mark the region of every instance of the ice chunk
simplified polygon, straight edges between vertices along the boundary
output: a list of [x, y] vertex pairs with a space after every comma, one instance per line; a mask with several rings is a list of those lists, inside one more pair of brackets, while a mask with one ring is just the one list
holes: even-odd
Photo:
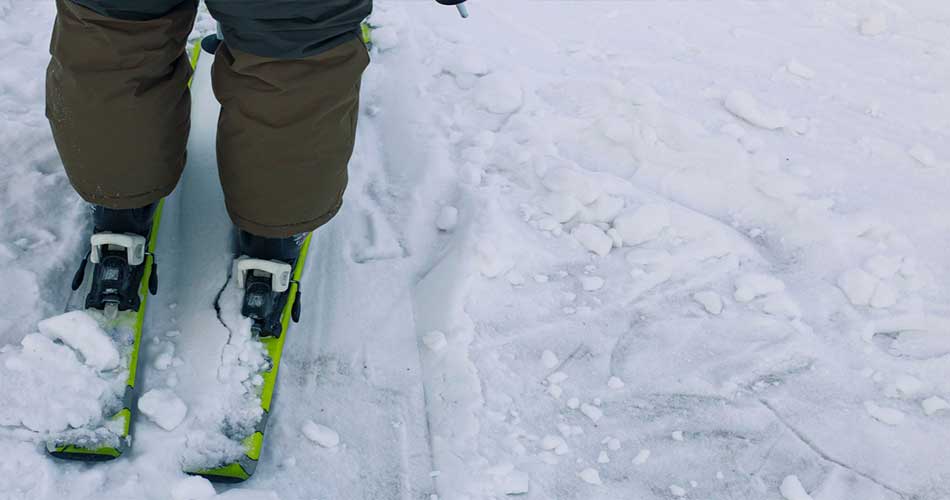
[[595, 423], [600, 420], [603, 416], [603, 411], [595, 406], [586, 403], [581, 405], [581, 412], [589, 418]]
[[717, 315], [721, 313], [723, 309], [722, 299], [718, 293], [711, 291], [704, 291], [693, 294], [692, 298], [697, 302], [702, 305], [707, 312], [711, 314]]
[[313, 442], [325, 448], [333, 448], [339, 445], [340, 438], [337, 432], [330, 428], [316, 423], [311, 420], [307, 420], [302, 427], [302, 431], [305, 436]]
[[580, 278], [581, 283], [584, 290], [590, 292], [600, 290], [604, 286], [605, 282], [603, 278], [595, 276], [585, 276]]
[[574, 228], [572, 234], [576, 240], [588, 250], [602, 257], [608, 255], [613, 246], [613, 240], [601, 229], [591, 224], [583, 223]]
[[552, 369], [558, 365], [559, 361], [557, 355], [553, 352], [549, 350], [544, 350], [541, 356], [541, 360], [543, 364], [546, 368]]
[[208, 500], [214, 498], [216, 494], [215, 490], [209, 480], [199, 476], [192, 476], [179, 480], [171, 489], [171, 496], [172, 500]]
[[438, 229], [442, 231], [451, 231], [457, 225], [458, 219], [458, 210], [453, 206], [443, 206], [435, 222]]
[[896, 426], [902, 423], [905, 417], [904, 413], [896, 409], [880, 406], [871, 401], [866, 401], [864, 404], [866, 410], [870, 416], [879, 421], [888, 425]]
[[119, 353], [110, 337], [99, 325], [97, 321], [88, 314], [82, 311], [74, 311], [40, 321], [38, 325], [39, 331], [51, 339], [59, 340], [79, 352], [85, 360], [85, 364], [101, 371], [111, 370], [119, 366], [120, 358]]
[[444, 333], [439, 331], [433, 331], [423, 335], [423, 342], [431, 351], [439, 351], [446, 347], [447, 341]]
[[591, 468], [587, 468], [578, 473], [578, 476], [585, 482], [589, 484], [596, 485], [601, 485], [602, 481], [598, 470]]
[[138, 409], [150, 420], [163, 429], [169, 431], [177, 427], [184, 419], [187, 413], [187, 406], [173, 391], [166, 389], [154, 389], [145, 393], [138, 401]]
[[656, 239], [664, 229], [671, 225], [671, 215], [667, 206], [659, 204], [648, 204], [642, 206], [630, 213], [619, 215], [614, 222], [614, 226], [620, 234], [624, 245], [635, 246]]
[[950, 410], [950, 403], [938, 396], [933, 396], [922, 401], [921, 405], [926, 415], [930, 416], [942, 411]]
[[780, 486], [780, 491], [783, 497], [787, 500], [812, 500], [812, 498], [805, 490], [797, 476], [793, 475], [788, 475], [782, 482]]

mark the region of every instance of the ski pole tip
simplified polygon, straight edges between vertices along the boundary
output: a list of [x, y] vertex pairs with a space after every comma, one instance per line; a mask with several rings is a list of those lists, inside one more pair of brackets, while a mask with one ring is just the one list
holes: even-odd
[[463, 19], [467, 19], [469, 16], [469, 12], [466, 5], [464, 3], [460, 3], [456, 5], [456, 6], [460, 15]]

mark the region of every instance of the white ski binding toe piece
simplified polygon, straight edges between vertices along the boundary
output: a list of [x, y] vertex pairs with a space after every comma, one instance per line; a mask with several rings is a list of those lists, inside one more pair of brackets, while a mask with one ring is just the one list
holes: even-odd
[[91, 248], [90, 259], [94, 264], [98, 264], [102, 261], [103, 250], [116, 250], [125, 249], [127, 256], [128, 265], [135, 266], [141, 265], [145, 260], [146, 238], [140, 235], [129, 233], [124, 234], [104, 232], [93, 234], [91, 238]]
[[238, 287], [242, 289], [246, 288], [247, 277], [250, 272], [252, 276], [259, 277], [269, 275], [271, 279], [271, 290], [276, 293], [282, 293], [288, 291], [291, 279], [292, 267], [290, 264], [281, 261], [257, 259], [246, 257], [240, 257], [235, 262]]

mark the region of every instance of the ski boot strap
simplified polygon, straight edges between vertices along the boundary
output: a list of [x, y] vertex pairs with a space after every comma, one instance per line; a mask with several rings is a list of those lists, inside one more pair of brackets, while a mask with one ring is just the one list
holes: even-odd
[[251, 258], [246, 256], [238, 258], [235, 263], [238, 288], [244, 289], [248, 274], [250, 273], [255, 276], [271, 275], [271, 288], [274, 293], [283, 293], [288, 290], [291, 282], [292, 268], [291, 264], [276, 260], [267, 260]]

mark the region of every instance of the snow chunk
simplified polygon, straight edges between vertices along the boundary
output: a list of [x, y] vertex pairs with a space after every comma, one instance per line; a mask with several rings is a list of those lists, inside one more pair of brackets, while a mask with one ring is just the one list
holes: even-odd
[[396, 47], [401, 43], [396, 28], [383, 26], [383, 27], [374, 28], [372, 35], [372, 43], [373, 47], [381, 51], [386, 51]]
[[920, 144], [915, 144], [908, 152], [909, 155], [918, 162], [922, 167], [933, 168], [938, 166], [936, 155], [933, 150]]
[[620, 144], [630, 143], [634, 136], [634, 130], [627, 121], [614, 117], [606, 117], [602, 123], [604, 135], [613, 142]]
[[929, 416], [933, 415], [938, 412], [950, 410], [950, 403], [938, 396], [933, 396], [922, 401], [921, 404], [925, 414]]
[[458, 219], [458, 211], [456, 207], [452, 206], [443, 206], [435, 222], [437, 228], [442, 231], [451, 231], [457, 225]]
[[583, 223], [574, 228], [572, 234], [576, 240], [588, 250], [602, 257], [608, 255], [613, 246], [613, 240], [601, 229], [591, 224]]
[[923, 382], [919, 379], [913, 376], [905, 374], [902, 374], [897, 377], [894, 384], [895, 388], [901, 395], [908, 396], [913, 396], [919, 393], [923, 388]]
[[784, 128], [789, 125], [790, 120], [788, 114], [783, 110], [774, 110], [765, 107], [761, 104], [750, 94], [743, 91], [737, 90], [730, 93], [724, 101], [724, 106], [729, 112], [753, 125], [770, 130], [775, 130]]
[[578, 473], [578, 476], [585, 482], [589, 484], [596, 485], [601, 485], [602, 481], [599, 472], [595, 469], [591, 468], [587, 468]]
[[203, 477], [197, 476], [190, 476], [175, 483], [171, 490], [171, 496], [172, 500], [207, 500], [213, 498], [216, 494], [215, 490], [210, 481]]
[[509, 114], [515, 112], [523, 105], [523, 90], [520, 82], [509, 76], [497, 73], [493, 73], [479, 79], [475, 92], [475, 101], [481, 107], [492, 113], [499, 114]]
[[793, 475], [788, 475], [782, 482], [780, 486], [780, 491], [783, 497], [787, 500], [812, 500], [812, 498], [805, 490], [797, 476]]
[[683, 488], [677, 485], [670, 485], [669, 489], [671, 493], [674, 497], [682, 497], [686, 495], [686, 490]]
[[530, 490], [530, 477], [526, 473], [519, 471], [514, 471], [505, 477], [503, 484], [503, 490], [506, 495], [522, 495], [527, 494]]
[[733, 297], [738, 301], [744, 303], [750, 302], [756, 298], [785, 290], [785, 284], [780, 280], [776, 278], [765, 274], [755, 273], [750, 273], [739, 277], [736, 282], [736, 290]]
[[559, 361], [557, 355], [553, 352], [549, 350], [544, 350], [541, 356], [541, 360], [543, 364], [546, 368], [552, 369], [558, 365]]
[[712, 291], [704, 291], [693, 294], [692, 298], [697, 302], [702, 305], [707, 312], [714, 315], [717, 315], [721, 313], [723, 309], [723, 303], [719, 294]]
[[902, 423], [905, 417], [904, 413], [901, 411], [896, 409], [880, 406], [871, 401], [866, 401], [864, 404], [866, 410], [870, 416], [879, 421], [888, 425], [896, 426]]
[[880, 309], [892, 307], [898, 302], [899, 295], [896, 289], [891, 285], [882, 282], [878, 284], [872, 297], [869, 304], [872, 307]]
[[671, 434], [672, 439], [679, 442], [683, 442], [684, 440], [684, 436], [683, 431], [673, 431]]
[[571, 194], [584, 205], [590, 204], [597, 200], [601, 195], [601, 191], [590, 178], [567, 167], [555, 167], [547, 171], [542, 180], [543, 185], [552, 192], [567, 193]]
[[837, 285], [845, 294], [854, 306], [869, 305], [874, 295], [878, 282], [877, 278], [863, 270], [855, 268], [844, 272], [837, 280]]
[[609, 378], [607, 385], [611, 389], [618, 390], [624, 388], [625, 384], [621, 378], [613, 376]]
[[589, 418], [595, 423], [600, 420], [603, 416], [603, 411], [595, 406], [586, 403], [581, 405], [581, 412]]
[[43, 320], [38, 323], [38, 328], [41, 333], [54, 340], [59, 340], [79, 352], [85, 360], [85, 364], [100, 371], [106, 371], [118, 367], [120, 360], [120, 355], [109, 335], [100, 327], [97, 321], [88, 314], [82, 311], [74, 311]]
[[325, 448], [333, 448], [339, 445], [340, 438], [337, 432], [330, 428], [316, 423], [312, 420], [307, 420], [302, 427], [302, 433], [313, 442]]
[[187, 413], [187, 405], [173, 391], [166, 389], [153, 389], [144, 394], [138, 401], [138, 409], [150, 420], [166, 431], [170, 431], [176, 428], [184, 419]]
[[590, 292], [600, 290], [604, 286], [605, 282], [603, 278], [595, 276], [586, 276], [581, 278], [581, 283], [584, 290]]
[[439, 351], [446, 347], [447, 341], [444, 333], [439, 331], [433, 331], [423, 335], [423, 342], [431, 351]]
[[864, 266], [869, 272], [882, 279], [886, 279], [894, 276], [899, 272], [903, 263], [901, 258], [891, 257], [881, 255], [877, 255], [870, 258], [866, 261]]
[[648, 204], [640, 207], [634, 212], [618, 216], [614, 222], [614, 226], [620, 234], [624, 245], [635, 246], [656, 239], [664, 229], [671, 225], [671, 215], [667, 206], [659, 204]]
[[551, 215], [554, 219], [560, 223], [564, 223], [570, 221], [581, 210], [582, 206], [578, 200], [572, 194], [561, 192], [554, 192], [547, 195], [541, 203], [541, 209], [546, 213]]
[[648, 461], [651, 454], [651, 450], [647, 449], [641, 449], [638, 453], [634, 458], [632, 462], [635, 465], [643, 465]]
[[882, 12], [877, 12], [863, 19], [859, 27], [861, 35], [870, 36], [877, 36], [886, 32], [888, 28], [888, 20], [886, 14]]
[[579, 399], [575, 397], [571, 397], [573, 398], [568, 399], [566, 403], [566, 406], [571, 409], [575, 409], [579, 408], [581, 403]]
[[547, 435], [542, 438], [540, 445], [543, 450], [553, 451], [558, 455], [566, 455], [570, 450], [566, 442], [562, 437], [555, 435]]
[[611, 463], [610, 462], [609, 454], [605, 451], [601, 450], [598, 456], [597, 462], [601, 464]]
[[787, 63], [785, 67], [786, 71], [795, 76], [808, 80], [813, 79], [816, 75], [815, 71], [807, 66], [796, 60], [792, 60]]

